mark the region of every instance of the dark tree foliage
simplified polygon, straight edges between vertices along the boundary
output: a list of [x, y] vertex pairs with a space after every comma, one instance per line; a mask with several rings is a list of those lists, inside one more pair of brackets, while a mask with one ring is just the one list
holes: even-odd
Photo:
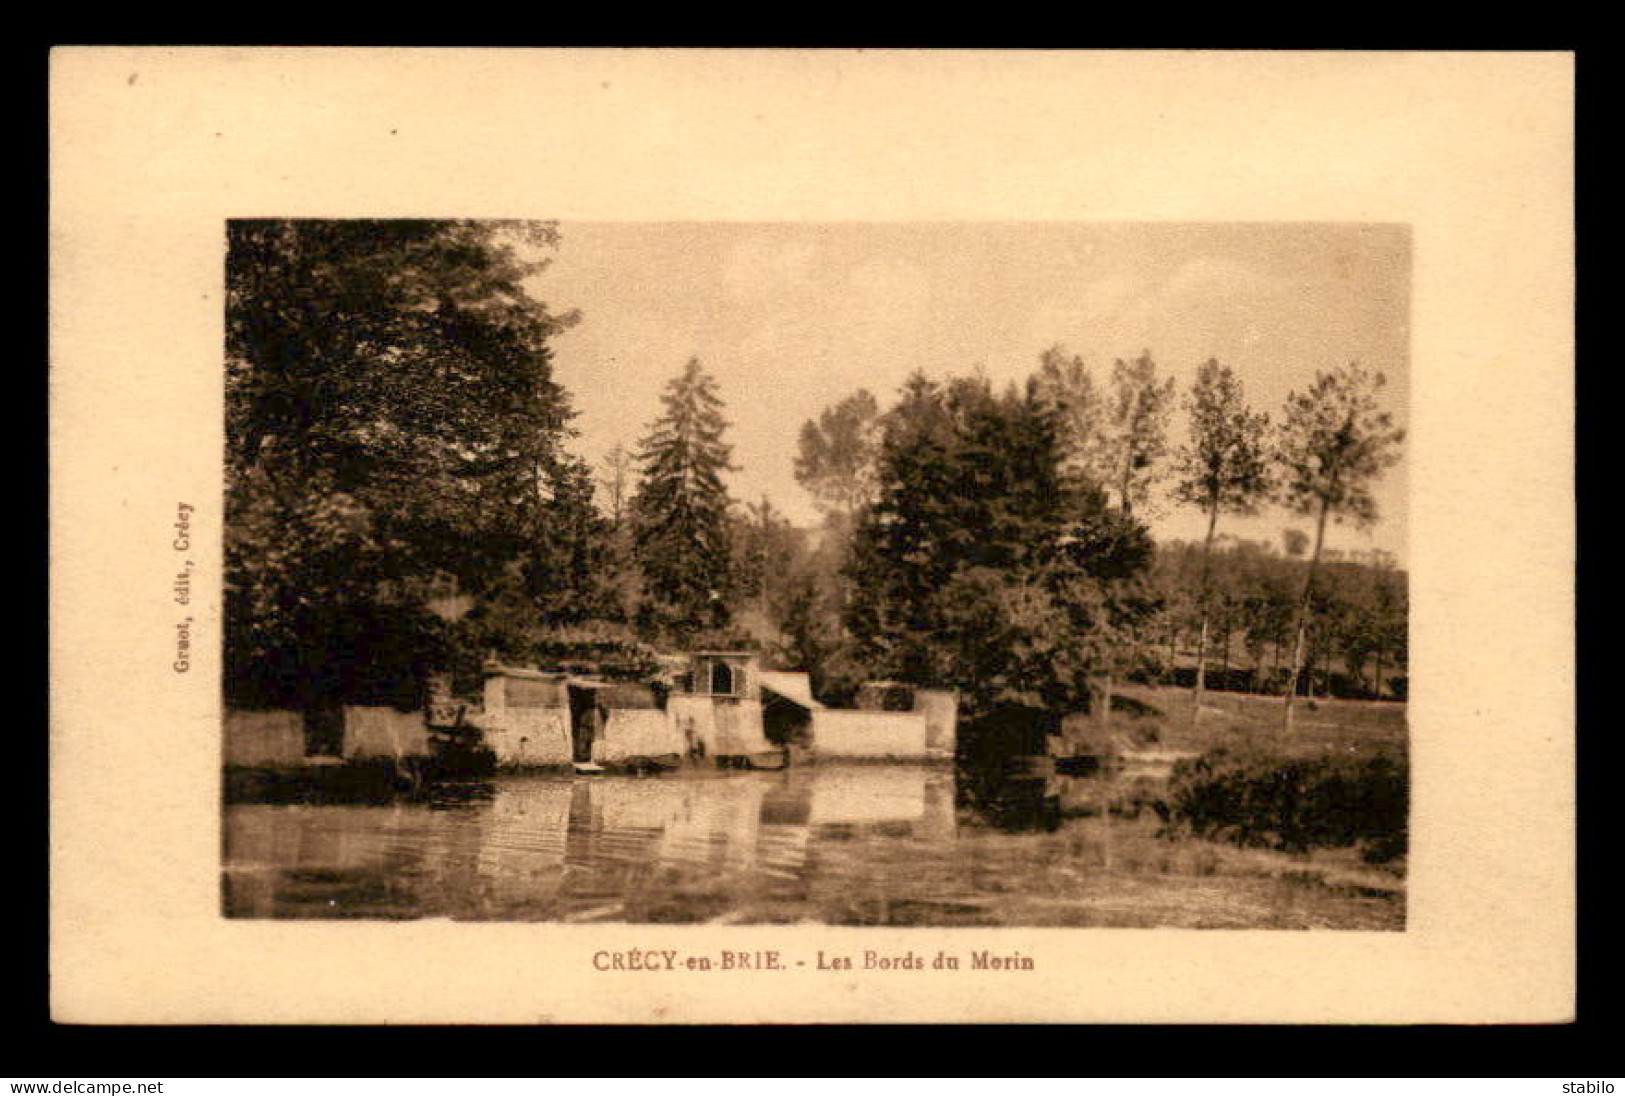
[[262, 221], [231, 222], [227, 255], [225, 657], [227, 694], [237, 703], [306, 706], [364, 699], [414, 703], [426, 669], [446, 661], [453, 631], [429, 609], [437, 595], [480, 600], [521, 570], [547, 567], [532, 551], [574, 474], [559, 449], [571, 415], [565, 394], [552, 380], [548, 339], [574, 318], [554, 314], [526, 294], [521, 282], [546, 264], [522, 260], [520, 249], [542, 250], [557, 244], [552, 226], [460, 221]]
[[1062, 475], [1063, 446], [1052, 406], [1033, 387], [996, 394], [982, 378], [955, 378], [942, 387], [917, 374], [905, 385], [898, 403], [885, 417], [876, 499], [856, 529], [848, 572], [853, 587], [845, 618], [864, 662], [876, 674], [921, 684], [959, 687], [971, 715], [1008, 703], [1072, 708], [1081, 702], [1111, 616], [1122, 611], [1108, 588], [1114, 576], [1136, 574], [1148, 565], [1153, 547], [1144, 528], [1106, 505], [1104, 492]]
[[630, 505], [634, 550], [643, 581], [637, 623], [649, 635], [685, 641], [724, 629], [729, 621], [732, 551], [729, 520], [729, 497], [721, 476], [731, 468], [731, 446], [723, 440], [727, 425], [715, 380], [692, 358], [662, 396], [663, 411], [642, 439], [638, 453], [642, 475]]

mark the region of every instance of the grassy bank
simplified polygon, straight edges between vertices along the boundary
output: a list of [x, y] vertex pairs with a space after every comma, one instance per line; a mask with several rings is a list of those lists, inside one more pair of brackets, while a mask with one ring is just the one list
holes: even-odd
[[1190, 690], [1139, 687], [1125, 690], [1128, 711], [1113, 714], [1116, 732], [1135, 745], [1187, 752], [1194, 756], [1178, 763], [1155, 808], [1171, 831], [1252, 847], [1299, 853], [1315, 849], [1350, 849], [1370, 864], [1402, 866], [1408, 843], [1409, 780], [1405, 705], [1389, 702], [1334, 700], [1302, 701], [1289, 735], [1282, 726], [1281, 698], [1218, 692], [1205, 693], [1200, 714], [1192, 719], [1193, 699]]
[[1129, 710], [1115, 710], [1112, 724], [1140, 744], [1154, 744], [1159, 748], [1203, 753], [1216, 748], [1244, 746], [1287, 756], [1315, 756], [1331, 752], [1350, 754], [1366, 752], [1402, 756], [1407, 752], [1406, 706], [1400, 702], [1327, 699], [1299, 700], [1295, 706], [1294, 731], [1289, 737], [1282, 728], [1282, 698], [1248, 693], [1205, 692], [1199, 717], [1192, 719], [1192, 691], [1158, 686], [1127, 685], [1118, 691], [1129, 703]]

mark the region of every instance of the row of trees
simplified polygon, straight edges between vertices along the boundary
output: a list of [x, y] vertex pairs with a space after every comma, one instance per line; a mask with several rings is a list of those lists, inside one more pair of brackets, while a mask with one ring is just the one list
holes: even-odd
[[[1317, 519], [1315, 545], [1298, 592], [1293, 668], [1326, 646], [1320, 554], [1328, 519], [1372, 520], [1370, 482], [1393, 458], [1400, 434], [1374, 404], [1380, 377], [1352, 366], [1327, 373], [1289, 402], [1280, 428], [1248, 409], [1234, 374], [1210, 362], [1187, 397], [1192, 438], [1176, 451], [1167, 434], [1175, 393], [1148, 354], [1117, 364], [1101, 384], [1079, 358], [1053, 348], [1026, 382], [997, 391], [984, 377], [910, 378], [890, 408], [860, 390], [802, 427], [795, 473], [826, 513], [821, 529], [797, 530], [765, 500], [739, 505], [724, 484], [733, 460], [722, 393], [698, 360], [673, 379], [635, 449], [615, 448], [597, 475], [568, 451], [574, 410], [552, 373], [550, 339], [576, 320], [536, 302], [523, 287], [559, 240], [553, 226], [494, 222], [237, 221], [228, 230], [226, 678], [236, 702], [315, 705], [367, 698], [409, 703], [431, 668], [471, 671], [486, 654], [525, 659], [574, 638], [600, 647], [758, 642], [784, 666], [813, 670], [816, 687], [837, 699], [870, 676], [959, 686], [974, 710], [1006, 702], [1107, 709], [1113, 683], [1143, 667], [1157, 649], [1157, 623], [1193, 617], [1199, 633], [1237, 631], [1231, 571], [1211, 550], [1220, 520], [1274, 498]], [[1175, 472], [1175, 497], [1210, 516], [1194, 580], [1157, 553], [1140, 514], [1158, 481]], [[1198, 689], [1211, 642], [1199, 642]]]
[[[1383, 692], [1381, 661], [1403, 655], [1403, 576], [1352, 580], [1346, 567], [1329, 577], [1322, 566], [1326, 526], [1333, 519], [1363, 525], [1376, 519], [1373, 482], [1396, 458], [1403, 435], [1377, 403], [1383, 376], [1353, 365], [1321, 373], [1307, 391], [1290, 395], [1279, 426], [1249, 407], [1237, 375], [1213, 360], [1203, 365], [1185, 400], [1190, 430], [1185, 444], [1174, 448], [1167, 434], [1176, 391], [1148, 354], [1116, 364], [1102, 386], [1081, 359], [1057, 347], [1046, 352], [1026, 385], [995, 394], [983, 378], [955, 378], [940, 386], [918, 375], [905, 386], [895, 406], [881, 414], [869, 393], [859, 392], [804, 427], [796, 472], [830, 512], [836, 529], [851, 529], [848, 590], [835, 606], [861, 667], [906, 679], [956, 684], [981, 706], [1001, 702], [1073, 705], [1089, 700], [1104, 717], [1116, 679], [1157, 664], [1151, 637], [1195, 627], [1197, 713], [1216, 629], [1228, 643], [1244, 613], [1252, 647], [1288, 645], [1285, 716], [1288, 725], [1306, 664], [1328, 667], [1332, 651], [1359, 676], [1368, 659], [1378, 662], [1373, 694]], [[1247, 569], [1213, 551], [1224, 516], [1255, 513], [1270, 501], [1315, 520], [1313, 546], [1306, 564], [1270, 556]], [[1198, 548], [1155, 553], [1137, 512], [1170, 474], [1173, 498], [1204, 513], [1207, 534]], [[823, 636], [823, 649], [840, 649], [839, 637]]]

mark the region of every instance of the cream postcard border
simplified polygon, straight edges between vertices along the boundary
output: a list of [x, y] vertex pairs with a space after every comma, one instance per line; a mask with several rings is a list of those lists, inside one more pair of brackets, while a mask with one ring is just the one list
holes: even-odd
[[[1573, 600], [1573, 58], [1565, 54], [356, 50], [62, 48], [51, 60], [51, 976], [53, 1017], [70, 1022], [1528, 1022], [1570, 1018], [1574, 1003]], [[966, 930], [231, 921], [220, 916], [218, 635], [223, 226], [236, 216], [527, 217], [569, 220], [1379, 221], [1413, 226], [1411, 489], [1413, 835], [1408, 928], [1403, 933], [1026, 929]], [[653, 974], [592, 971], [593, 951], [622, 947], [1020, 950], [1037, 961], [1031, 972]], [[195, 661], [176, 674], [172, 528], [180, 501], [196, 506]]]

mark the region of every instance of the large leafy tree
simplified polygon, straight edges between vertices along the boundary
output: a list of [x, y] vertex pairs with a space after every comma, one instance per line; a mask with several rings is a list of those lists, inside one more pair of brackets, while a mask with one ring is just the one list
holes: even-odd
[[996, 394], [983, 378], [957, 378], [940, 386], [916, 374], [885, 419], [877, 499], [859, 521], [848, 571], [853, 586], [845, 617], [862, 659], [875, 673], [921, 684], [959, 687], [973, 717], [1005, 704], [1072, 707], [1083, 697], [1110, 610], [1105, 591], [1116, 569], [1133, 573], [1147, 564], [1152, 547], [1142, 528], [1124, 523], [1106, 507], [1103, 492], [1082, 490], [1062, 475], [1063, 448], [1052, 408], [1033, 386]]
[[1211, 603], [1211, 553], [1220, 513], [1253, 514], [1269, 490], [1267, 447], [1268, 416], [1253, 413], [1246, 404], [1242, 385], [1231, 369], [1211, 359], [1202, 366], [1185, 402], [1190, 424], [1189, 443], [1178, 452], [1178, 479], [1174, 491], [1177, 500], [1200, 508], [1208, 519], [1203, 547], [1198, 595], [1199, 643], [1192, 710], [1192, 721], [1199, 719], [1205, 682]]
[[642, 474], [630, 504], [634, 551], [643, 579], [638, 618], [641, 627], [653, 634], [685, 641], [725, 627], [729, 619], [728, 603], [732, 590], [732, 549], [729, 520], [729, 495], [721, 477], [731, 468], [731, 446], [723, 439], [728, 425], [716, 384], [697, 359], [690, 359], [681, 374], [669, 383], [662, 397], [662, 413], [649, 427], [637, 450]]
[[1276, 458], [1279, 469], [1281, 503], [1293, 512], [1316, 518], [1313, 548], [1300, 596], [1290, 675], [1283, 708], [1286, 729], [1292, 728], [1293, 706], [1303, 668], [1306, 639], [1328, 519], [1368, 526], [1379, 516], [1372, 488], [1384, 470], [1396, 463], [1405, 432], [1396, 426], [1390, 413], [1379, 407], [1378, 394], [1386, 381], [1382, 373], [1353, 364], [1319, 373], [1308, 390], [1289, 394], [1277, 441]]
[[573, 318], [551, 313], [522, 287], [558, 240], [550, 225], [459, 221], [324, 221], [244, 220], [228, 226], [226, 344], [226, 686], [236, 702], [317, 706], [366, 697], [410, 702], [428, 667], [445, 658], [446, 626], [428, 608], [435, 595], [451, 591], [477, 599], [498, 587], [529, 554], [565, 461], [559, 450], [571, 416], [565, 393], [551, 378], [549, 339]]

